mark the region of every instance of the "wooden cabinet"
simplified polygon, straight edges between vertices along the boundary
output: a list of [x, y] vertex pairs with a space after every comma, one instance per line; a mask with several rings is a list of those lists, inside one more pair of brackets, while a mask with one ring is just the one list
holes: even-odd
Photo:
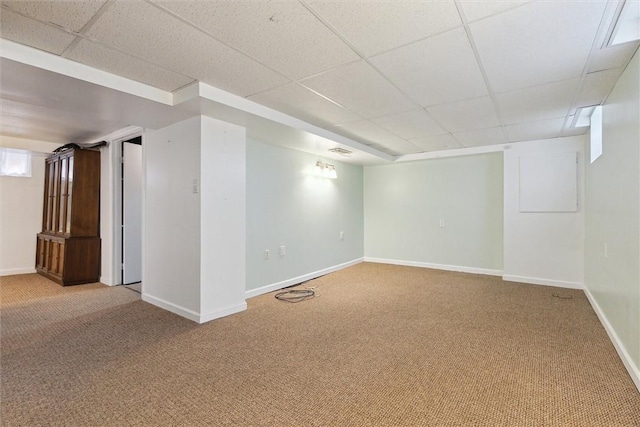
[[99, 203], [100, 191], [100, 151], [70, 149], [54, 155], [46, 160], [42, 232], [37, 235], [36, 270], [41, 274], [63, 285], [68, 285], [95, 282], [99, 280], [100, 270]]

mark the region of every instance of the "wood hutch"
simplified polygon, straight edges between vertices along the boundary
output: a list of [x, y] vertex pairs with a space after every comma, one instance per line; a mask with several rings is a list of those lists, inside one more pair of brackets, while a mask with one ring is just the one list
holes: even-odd
[[100, 209], [100, 152], [88, 149], [71, 148], [47, 157], [45, 165], [45, 182], [42, 232], [37, 235], [36, 269], [38, 273], [62, 285], [72, 285], [99, 281], [100, 273], [101, 249], [99, 213]]

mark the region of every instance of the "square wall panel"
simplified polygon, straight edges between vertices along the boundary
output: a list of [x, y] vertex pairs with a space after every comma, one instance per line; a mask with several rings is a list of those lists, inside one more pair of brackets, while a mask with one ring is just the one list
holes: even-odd
[[88, 32], [89, 36], [105, 44], [163, 68], [179, 73], [241, 96], [246, 96], [284, 84], [287, 79], [244, 55], [239, 53], [200, 31], [154, 6], [147, 3], [122, 1], [114, 3], [97, 20]]
[[251, 100], [279, 111], [301, 119], [313, 124], [320, 126], [334, 125], [362, 120], [362, 117], [320, 96], [306, 88], [296, 83], [292, 83], [249, 97], [250, 101]]
[[446, 132], [431, 116], [421, 109], [418, 109], [380, 117], [370, 120], [388, 130], [405, 139], [410, 139], [423, 137], [433, 135], [439, 135]]
[[302, 84], [316, 91], [360, 115], [366, 118], [381, 116], [409, 110], [416, 107], [411, 101], [385, 79], [373, 68], [363, 60], [355, 63], [340, 67], [303, 81]]
[[503, 124], [512, 124], [530, 122], [563, 117], [567, 115], [574, 100], [576, 95], [580, 78], [576, 78], [529, 88], [502, 93], [496, 95], [496, 99], [502, 115]]
[[393, 82], [409, 96], [422, 106], [428, 106], [452, 102], [488, 94], [486, 86], [467, 36], [465, 30], [460, 28], [385, 53], [371, 58], [372, 62]]
[[364, 55], [369, 56], [389, 50], [430, 36], [456, 27], [462, 24], [454, 2], [450, 0], [440, 1], [311, 1], [310, 6], [315, 11]]
[[472, 23], [470, 27], [480, 57], [494, 92], [502, 92], [580, 76], [584, 68], [604, 10], [605, 2], [575, 1], [540, 1], [530, 3], [495, 16]]
[[79, 33], [83, 28], [100, 9], [106, 2], [106, 0], [71, 0], [57, 1], [53, 0], [45, 1], [2, 1], [2, 6], [7, 6], [13, 10], [41, 21], [52, 23], [61, 27], [70, 29]]
[[492, 100], [488, 95], [484, 97], [474, 98], [448, 104], [444, 104], [428, 107], [427, 110], [436, 120], [450, 132], [454, 132], [495, 127], [500, 125]]
[[0, 36], [5, 39], [29, 46], [58, 55], [62, 54], [75, 38], [75, 36], [55, 28], [33, 20], [12, 12], [3, 8], [0, 17]]
[[160, 5], [202, 29], [218, 39], [256, 59], [266, 65], [293, 79], [298, 79], [315, 74], [358, 59], [358, 55], [334, 33], [321, 22], [299, 2], [285, 1], [255, 1], [251, 2], [237, 1], [195, 1], [155, 1]]
[[184, 76], [129, 55], [90, 41], [86, 39], [82, 39], [77, 45], [73, 47], [65, 57], [92, 67], [134, 80], [168, 91], [173, 91], [194, 81], [192, 78]]

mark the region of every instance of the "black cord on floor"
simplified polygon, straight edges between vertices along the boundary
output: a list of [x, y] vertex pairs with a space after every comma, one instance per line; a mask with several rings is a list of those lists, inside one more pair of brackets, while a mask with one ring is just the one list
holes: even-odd
[[313, 290], [309, 289], [295, 290], [297, 289], [291, 289], [286, 291], [280, 292], [275, 295], [275, 298], [282, 301], [293, 303], [298, 303], [314, 297], [315, 293]]

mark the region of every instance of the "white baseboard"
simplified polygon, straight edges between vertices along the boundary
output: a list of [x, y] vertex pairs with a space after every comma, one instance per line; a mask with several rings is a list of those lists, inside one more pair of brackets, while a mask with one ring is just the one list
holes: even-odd
[[246, 291], [245, 296], [246, 298], [250, 298], [267, 293], [271, 292], [306, 281], [311, 280], [326, 274], [337, 271], [356, 264], [363, 262], [364, 258], [359, 258], [347, 262], [330, 267], [310, 273], [258, 288]]
[[427, 268], [450, 271], [461, 272], [476, 274], [496, 276], [502, 276], [502, 270], [487, 269], [472, 267], [452, 265], [438, 264], [421, 262], [400, 260], [386, 259], [368, 257], [365, 257], [363, 261], [367, 262], [389, 264], [416, 267]]
[[20, 275], [21, 274], [31, 274], [36, 273], [36, 269], [34, 268], [16, 268], [12, 269], [8, 269], [0, 270], [0, 276]]
[[142, 300], [158, 307], [164, 309], [180, 316], [201, 324], [206, 322], [242, 311], [246, 310], [247, 306], [246, 302], [243, 301], [242, 303], [204, 314], [198, 313], [194, 311], [177, 305], [162, 299], [143, 293], [141, 296]]
[[523, 276], [509, 275], [503, 275], [503, 280], [507, 281], [525, 283], [532, 284], [564, 288], [573, 289], [584, 289], [583, 283], [556, 280], [539, 278], [535, 278]]
[[620, 340], [617, 334], [593, 296], [588, 289], [585, 288], [584, 291], [591, 305], [608, 335], [637, 389], [640, 393], [640, 367], [636, 366], [633, 360]]

